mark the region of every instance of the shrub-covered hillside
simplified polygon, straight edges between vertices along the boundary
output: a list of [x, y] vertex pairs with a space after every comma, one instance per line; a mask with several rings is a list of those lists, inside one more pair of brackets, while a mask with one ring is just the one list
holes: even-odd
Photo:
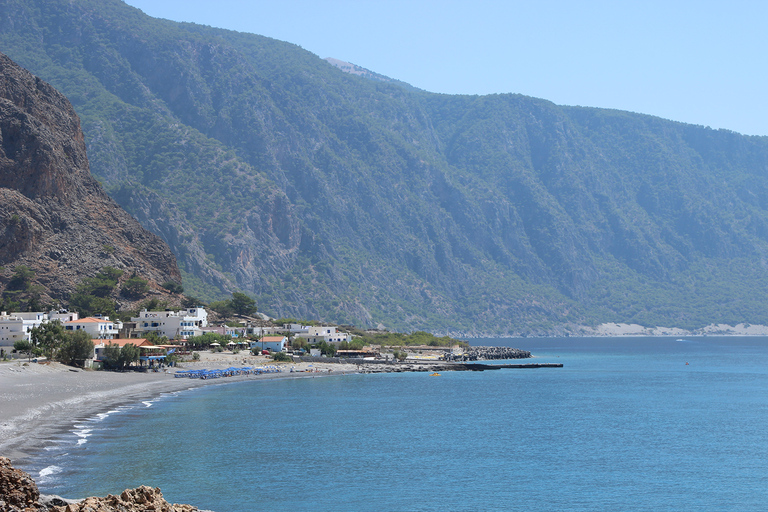
[[690, 327], [716, 322], [768, 323], [766, 253], [768, 246], [768, 140], [622, 112], [559, 106], [543, 100], [517, 95], [449, 96], [350, 75], [294, 45], [258, 36], [151, 18], [117, 0], [1, 0], [0, 43], [7, 54], [66, 93], [81, 116], [93, 171], [114, 198], [145, 226], [165, 239], [177, 256], [187, 292], [210, 300], [239, 289], [258, 297], [259, 309], [275, 316], [293, 316], [405, 330], [512, 333], [556, 332], [562, 325], [611, 321]]

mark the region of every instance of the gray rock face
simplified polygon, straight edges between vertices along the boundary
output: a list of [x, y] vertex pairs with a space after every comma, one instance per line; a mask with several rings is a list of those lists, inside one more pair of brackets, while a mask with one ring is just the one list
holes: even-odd
[[[22, 263], [36, 272], [36, 281], [51, 298], [66, 298], [82, 278], [93, 275], [104, 266], [116, 267], [158, 283], [181, 280], [176, 260], [165, 242], [145, 229], [111, 199], [91, 175], [79, 119], [68, 100], [51, 86], [18, 66], [5, 55], [0, 54], [0, 266], [6, 267], [5, 279], [13, 267]], [[7, 284], [0, 275], [0, 290]]]

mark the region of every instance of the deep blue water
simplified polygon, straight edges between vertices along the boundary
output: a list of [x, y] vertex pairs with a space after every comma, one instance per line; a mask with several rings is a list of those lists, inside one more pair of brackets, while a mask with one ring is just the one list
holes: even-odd
[[532, 351], [539, 362], [561, 362], [563, 369], [446, 372], [435, 378], [426, 373], [365, 375], [235, 383], [192, 390], [129, 407], [80, 424], [26, 467], [39, 481], [42, 491], [70, 497], [113, 494], [144, 483], [160, 487], [168, 501], [192, 504], [217, 511], [458, 511], [503, 510], [548, 511], [649, 510], [764, 511], [768, 502], [768, 344], [766, 338], [707, 337], [685, 340], [644, 338], [596, 338], [477, 340], [472, 344], [505, 344]]

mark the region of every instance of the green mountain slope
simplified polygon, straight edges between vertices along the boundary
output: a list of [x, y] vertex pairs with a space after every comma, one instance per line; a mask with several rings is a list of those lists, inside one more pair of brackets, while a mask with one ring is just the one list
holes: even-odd
[[122, 206], [170, 244], [184, 273], [186, 290], [208, 299], [237, 288], [258, 297], [259, 309], [277, 316], [296, 316], [394, 328], [509, 333], [552, 332], [567, 324], [620, 321], [691, 328], [714, 322], [768, 323], [765, 256], [768, 245], [768, 140], [609, 110], [564, 107], [522, 95], [447, 96], [347, 74], [299, 47], [259, 36], [153, 19], [116, 0], [0, 0], [0, 49], [65, 93], [81, 116], [93, 172]]

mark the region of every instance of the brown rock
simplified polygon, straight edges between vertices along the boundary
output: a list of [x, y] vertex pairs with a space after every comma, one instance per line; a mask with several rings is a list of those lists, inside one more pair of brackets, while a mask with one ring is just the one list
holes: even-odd
[[26, 265], [36, 272], [35, 283], [42, 285], [51, 298], [65, 298], [84, 277], [91, 276], [105, 266], [112, 266], [138, 275], [155, 283], [169, 281], [182, 282], [175, 256], [160, 238], [141, 227], [138, 222], [114, 202], [91, 175], [79, 119], [68, 100], [50, 85], [21, 68], [4, 55], [0, 53], [0, 242], [0, 266], [7, 266], [6, 283], [0, 282], [0, 290], [6, 286], [10, 269], [19, 264]]
[[164, 498], [159, 488], [152, 488], [145, 485], [135, 489], [129, 489], [122, 492], [120, 496], [109, 495], [102, 498], [90, 497], [77, 504], [70, 504], [65, 507], [54, 507], [57, 512], [179, 512], [197, 512], [199, 509], [190, 505], [169, 504]]
[[32, 512], [48, 510], [58, 512], [199, 512], [198, 508], [190, 505], [170, 504], [164, 499], [160, 489], [144, 486], [134, 489], [125, 490], [120, 496], [109, 495], [102, 498], [90, 497], [78, 503], [71, 503], [66, 505], [45, 507], [39, 503], [40, 495], [34, 480], [26, 473], [13, 467], [9, 459], [0, 456], [0, 512]]
[[34, 510], [38, 510], [39, 491], [33, 479], [26, 473], [12, 467], [10, 460], [4, 457], [0, 457], [0, 510], [7, 512], [24, 511], [29, 509]]

